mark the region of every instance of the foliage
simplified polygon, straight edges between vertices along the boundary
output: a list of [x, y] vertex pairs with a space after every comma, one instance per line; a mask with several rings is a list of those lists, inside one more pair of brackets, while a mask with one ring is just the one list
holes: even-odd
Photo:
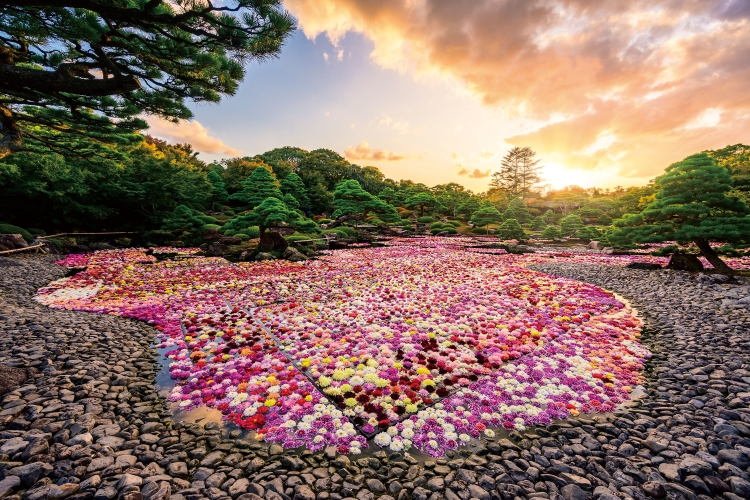
[[204, 223], [199, 217], [195, 215], [192, 209], [184, 205], [178, 205], [173, 211], [171, 215], [163, 220], [162, 229], [167, 231], [171, 231], [178, 235], [185, 233], [192, 233], [203, 228]]
[[575, 237], [580, 239], [595, 240], [599, 239], [603, 233], [596, 228], [591, 226], [586, 226], [576, 231], [574, 235]]
[[387, 202], [391, 204], [395, 201], [396, 197], [396, 193], [392, 187], [388, 186], [378, 193], [378, 197]]
[[540, 161], [535, 158], [536, 154], [530, 147], [513, 147], [502, 159], [500, 171], [493, 173], [490, 185], [493, 188], [505, 191], [512, 196], [524, 196], [530, 193], [541, 180], [540, 173], [543, 167], [539, 165]]
[[300, 205], [296, 198], [290, 194], [285, 194], [282, 201], [287, 205], [287, 207], [293, 210], [298, 211], [300, 210]]
[[424, 217], [419, 217], [417, 220], [418, 223], [423, 224], [429, 224], [435, 222], [435, 220], [433, 217], [427, 216], [422, 216]]
[[545, 227], [540, 236], [540, 238], [548, 240], [553, 239], [559, 239], [562, 235], [561, 231], [555, 226], [550, 225]]
[[750, 204], [750, 146], [743, 144], [736, 144], [717, 150], [704, 151], [707, 155], [715, 160], [718, 165], [726, 167], [733, 181], [733, 189], [730, 194], [738, 197], [743, 200], [746, 204]]
[[530, 221], [532, 217], [530, 212], [528, 208], [524, 202], [519, 198], [514, 198], [510, 203], [508, 209], [513, 211], [515, 217], [519, 223], [524, 224]]
[[477, 198], [472, 196], [465, 201], [458, 209], [458, 214], [466, 216], [470, 218], [476, 210], [480, 209], [480, 204]]
[[476, 225], [485, 227], [487, 234], [489, 231], [488, 224], [496, 224], [502, 222], [502, 216], [498, 210], [493, 206], [484, 206], [474, 212], [471, 218], [471, 222]]
[[425, 209], [429, 208], [436, 207], [438, 204], [437, 200], [431, 194], [427, 192], [420, 192], [411, 196], [405, 200], [405, 203], [408, 208], [415, 208], [419, 210], [420, 216], [424, 216]]
[[659, 248], [658, 250], [651, 252], [651, 255], [658, 256], [667, 256], [672, 254], [679, 249], [679, 245], [669, 245]]
[[562, 235], [567, 236], [571, 236], [584, 227], [583, 223], [579, 216], [575, 214], [570, 214], [560, 220], [560, 227]]
[[211, 198], [211, 208], [214, 209], [217, 202], [222, 203], [226, 202], [229, 196], [224, 183], [220, 175], [214, 171], [210, 171], [206, 177], [212, 187]]
[[299, 208], [305, 211], [310, 210], [310, 199], [307, 190], [303, 181], [297, 174], [292, 172], [281, 181], [280, 190], [285, 195], [291, 195], [298, 202]]
[[709, 155], [703, 153], [690, 156], [667, 167], [664, 174], [656, 178], [654, 185], [656, 192], [655, 197], [640, 214], [628, 214], [622, 219], [615, 221], [616, 231], [610, 235], [610, 240], [618, 244], [632, 242], [657, 242], [674, 240], [678, 242], [693, 241], [714, 268], [722, 272], [731, 271], [708, 244], [712, 241], [739, 243], [750, 241], [750, 208], [738, 198], [726, 195], [732, 188], [732, 179], [726, 167], [718, 165]]
[[536, 216], [532, 221], [531, 225], [533, 230], [535, 230], [539, 231], [544, 229], [547, 225], [547, 220], [543, 217], [545, 216]]
[[0, 234], [19, 234], [28, 242], [32, 241], [35, 237], [30, 232], [18, 226], [10, 224], [4, 223], [0, 223]]
[[380, 218], [386, 222], [396, 221], [400, 219], [394, 207], [385, 202], [379, 198], [364, 190], [356, 180], [346, 180], [341, 182], [335, 187], [333, 205], [335, 209], [332, 215], [335, 218], [347, 215], [357, 215], [365, 218], [370, 211], [379, 214]]
[[212, 166], [221, 176], [229, 193], [233, 194], [244, 189], [242, 184], [258, 167], [263, 167], [273, 174], [274, 171], [272, 167], [259, 158], [244, 157], [242, 158], [236, 158], [224, 159], [218, 164], [214, 163]]
[[242, 190], [230, 196], [229, 199], [243, 204], [250, 207], [255, 207], [259, 205], [268, 198], [274, 198], [282, 201], [283, 196], [279, 188], [279, 183], [273, 175], [267, 168], [261, 166], [254, 169], [252, 173], [247, 179], [242, 182]]
[[27, 231], [33, 235], [36, 236], [44, 236], [47, 234], [44, 230], [36, 228], [27, 228]]
[[455, 228], [452, 224], [448, 223], [437, 222], [432, 224], [429, 231], [433, 234], [443, 233], [444, 232], [450, 234], [458, 234]]
[[524, 240], [527, 236], [525, 232], [516, 219], [507, 219], [496, 229], [496, 235], [503, 240], [515, 239], [516, 240]]
[[277, 56], [284, 41], [295, 29], [293, 18], [282, 9], [279, 0], [237, 0], [218, 6], [202, 2], [167, 2], [163, 0], [115, 2], [96, 0], [65, 1], [41, 0], [34, 2], [7, 2], [0, 9], [0, 58], [0, 124], [0, 158], [23, 149], [49, 148], [70, 156], [82, 157], [71, 144], [82, 137], [92, 142], [119, 142], [123, 135], [147, 127], [140, 114], [158, 115], [171, 120], [188, 119], [193, 116], [185, 101], [218, 102], [222, 95], [233, 95], [244, 76], [242, 63]]

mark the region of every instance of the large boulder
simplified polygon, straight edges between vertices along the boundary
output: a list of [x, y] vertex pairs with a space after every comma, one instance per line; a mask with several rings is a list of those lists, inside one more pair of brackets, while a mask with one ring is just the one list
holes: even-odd
[[214, 241], [218, 240], [222, 237], [220, 233], [219, 234], [218, 229], [212, 228], [213, 229], [208, 229], [203, 233], [202, 238], [203, 239], [209, 241]]
[[289, 247], [288, 243], [284, 237], [279, 232], [271, 231], [264, 231], [261, 235], [258, 248], [261, 252], [266, 252], [274, 250], [284, 251]]
[[294, 248], [289, 247], [282, 256], [285, 259], [292, 262], [297, 262], [304, 261], [308, 260], [307, 257]]
[[270, 260], [274, 260], [275, 258], [272, 253], [264, 252], [260, 252], [255, 256], [254, 260], [257, 261]]
[[0, 237], [0, 251], [11, 250], [16, 249], [25, 248], [29, 246], [28, 244], [20, 234], [2, 234]]
[[672, 270], [698, 272], [703, 271], [704, 267], [696, 255], [679, 253], [675, 252], [672, 256], [666, 267]]
[[238, 245], [242, 243], [242, 241], [239, 237], [233, 236], [225, 236], [220, 238], [219, 238], [218, 242], [224, 245]]
[[217, 241], [210, 245], [206, 251], [207, 256], [213, 256], [217, 257], [224, 256], [229, 250], [228, 246]]

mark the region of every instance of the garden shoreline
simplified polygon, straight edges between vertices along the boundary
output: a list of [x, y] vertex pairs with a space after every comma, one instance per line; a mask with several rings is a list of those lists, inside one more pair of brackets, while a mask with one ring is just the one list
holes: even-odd
[[609, 266], [557, 263], [533, 265], [532, 269], [591, 283], [622, 295], [638, 310], [649, 334], [644, 341], [654, 353], [646, 368], [645, 395], [632, 405], [609, 416], [590, 416], [521, 434], [513, 433], [512, 439], [482, 440], [423, 466], [407, 455], [379, 451], [365, 459], [340, 456], [333, 451], [286, 453], [281, 447], [238, 438], [239, 432], [220, 428], [215, 423], [201, 424], [172, 423], [167, 402], [159, 396], [154, 384], [159, 365], [153, 344], [157, 330], [139, 321], [110, 316], [46, 308], [31, 299], [38, 288], [65, 275], [66, 270], [54, 264], [55, 256], [29, 255], [6, 260], [20, 265], [0, 267], [0, 363], [24, 369], [31, 378], [0, 398], [0, 498], [39, 499], [223, 499], [382, 500], [561, 498], [568, 500], [662, 497], [742, 499], [750, 496], [750, 280], [740, 279], [738, 284], [711, 284], [711, 278], [670, 271], [641, 271]]

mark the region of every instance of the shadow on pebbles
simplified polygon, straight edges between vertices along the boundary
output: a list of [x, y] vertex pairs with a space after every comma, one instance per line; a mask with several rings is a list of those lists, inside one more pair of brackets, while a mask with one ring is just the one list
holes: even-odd
[[589, 499], [750, 499], [750, 283], [720, 284], [705, 276], [668, 271], [641, 271], [610, 267], [564, 264], [538, 265], [535, 269], [596, 284], [623, 295], [639, 310], [648, 327], [644, 339], [655, 354], [647, 366], [645, 396], [614, 414], [575, 419], [490, 441], [484, 440], [433, 461], [421, 462], [407, 455], [377, 451], [365, 457], [338, 456], [332, 448], [317, 453], [284, 450], [276, 445], [262, 445], [214, 422], [202, 424], [171, 422], [168, 404], [158, 395], [154, 383], [159, 365], [152, 344], [156, 331], [143, 323], [111, 316], [48, 309], [30, 300], [36, 289], [65, 274], [51, 256], [14, 257], [16, 264], [0, 268], [0, 365], [0, 383], [14, 384], [0, 399], [0, 499], [143, 499], [340, 500], [345, 498], [394, 500]]

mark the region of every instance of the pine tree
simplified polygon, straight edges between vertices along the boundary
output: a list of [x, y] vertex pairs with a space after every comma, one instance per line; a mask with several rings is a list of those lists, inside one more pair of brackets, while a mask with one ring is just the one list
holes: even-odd
[[571, 214], [560, 220], [560, 227], [562, 235], [567, 236], [571, 236], [584, 227], [584, 225], [579, 216], [574, 214]]
[[281, 181], [280, 190], [285, 195], [292, 195], [298, 203], [300, 208], [305, 211], [310, 210], [310, 199], [308, 195], [308, 192], [302, 179], [295, 173], [290, 173]]
[[278, 234], [274, 235], [270, 234], [268, 229], [287, 224], [307, 231], [311, 230], [310, 222], [293, 209], [289, 208], [282, 200], [274, 197], [269, 197], [264, 200], [250, 212], [241, 215], [229, 221], [223, 226], [224, 231], [231, 230], [237, 233], [248, 227], [258, 226], [260, 230], [260, 237], [259, 248], [266, 250], [279, 249], [279, 244], [285, 244]]
[[370, 212], [376, 212], [384, 222], [393, 222], [396, 218], [400, 220], [394, 207], [368, 192], [363, 189], [357, 180], [345, 180], [337, 184], [334, 193], [333, 205], [335, 209], [332, 215], [333, 218], [338, 218], [344, 216], [352, 216], [357, 219], [365, 219]]
[[526, 239], [526, 234], [521, 226], [517, 220], [512, 218], [504, 221], [502, 225], [496, 230], [496, 235], [500, 238], [504, 240], [514, 239], [517, 240], [522, 240]]
[[473, 196], [469, 198], [459, 207], [458, 212], [460, 214], [466, 216], [470, 218], [474, 212], [478, 210], [481, 206], [477, 198]]
[[546, 219], [542, 216], [538, 216], [533, 219], [532, 224], [532, 229], [535, 230], [540, 231], [544, 229], [547, 225], [547, 223]]
[[504, 220], [515, 219], [517, 220], [515, 211], [511, 208], [509, 206], [502, 214], [503, 221]]
[[489, 234], [488, 224], [497, 224], [502, 222], [502, 216], [498, 210], [494, 206], [490, 205], [491, 206], [484, 206], [474, 212], [471, 218], [472, 223], [477, 226], [485, 226], [488, 234]]
[[425, 209], [431, 207], [435, 207], [437, 204], [437, 200], [430, 194], [426, 192], [421, 192], [415, 194], [410, 197], [405, 201], [407, 208], [416, 208], [420, 210], [420, 216], [424, 216]]
[[392, 204], [396, 198], [398, 196], [392, 187], [386, 187], [378, 193], [378, 197], [383, 200], [390, 204]]
[[555, 222], [556, 218], [555, 214], [554, 213], [551, 209], [548, 209], [543, 216], [545, 220], [550, 225]]
[[532, 217], [530, 212], [524, 202], [520, 198], [516, 198], [511, 201], [509, 205], [509, 209], [512, 209], [516, 217], [515, 217], [519, 223], [524, 224], [528, 222]]
[[279, 188], [279, 184], [275, 177], [264, 167], [257, 167], [246, 180], [242, 182], [243, 190], [230, 196], [229, 199], [240, 202], [250, 207], [254, 207], [259, 205], [266, 199], [270, 197], [282, 200], [283, 196]]
[[300, 209], [300, 205], [296, 198], [290, 194], [288, 194], [284, 195], [282, 202], [283, 201], [287, 207], [295, 211], [299, 211]]
[[615, 244], [631, 242], [661, 242], [666, 241], [693, 242], [717, 271], [724, 273], [732, 272], [711, 247], [709, 242], [742, 243], [750, 242], [750, 208], [738, 198], [726, 195], [733, 187], [732, 179], [726, 168], [719, 165], [706, 154], [700, 153], [668, 166], [664, 174], [656, 178], [654, 185], [656, 192], [655, 197], [640, 214], [628, 214], [615, 222], [616, 230], [607, 237]]
[[212, 171], [207, 174], [207, 179], [212, 186], [211, 209], [214, 210], [216, 202], [226, 202], [229, 196], [224, 183], [220, 175], [216, 171]]
[[202, 228], [204, 222], [195, 215], [193, 210], [184, 205], [178, 205], [170, 216], [163, 220], [162, 229], [175, 232], [175, 231], [184, 232], [192, 232]]
[[551, 240], [557, 239], [561, 237], [561, 233], [559, 229], [555, 226], [550, 225], [545, 227], [540, 236], [543, 239], [548, 240], [553, 239]]
[[543, 167], [539, 165], [540, 160], [535, 159], [536, 154], [530, 147], [513, 147], [503, 158], [501, 164], [501, 171], [493, 173], [490, 185], [492, 188], [506, 190], [511, 196], [523, 196], [532, 191], [535, 185], [541, 182], [541, 178], [540, 173]]

